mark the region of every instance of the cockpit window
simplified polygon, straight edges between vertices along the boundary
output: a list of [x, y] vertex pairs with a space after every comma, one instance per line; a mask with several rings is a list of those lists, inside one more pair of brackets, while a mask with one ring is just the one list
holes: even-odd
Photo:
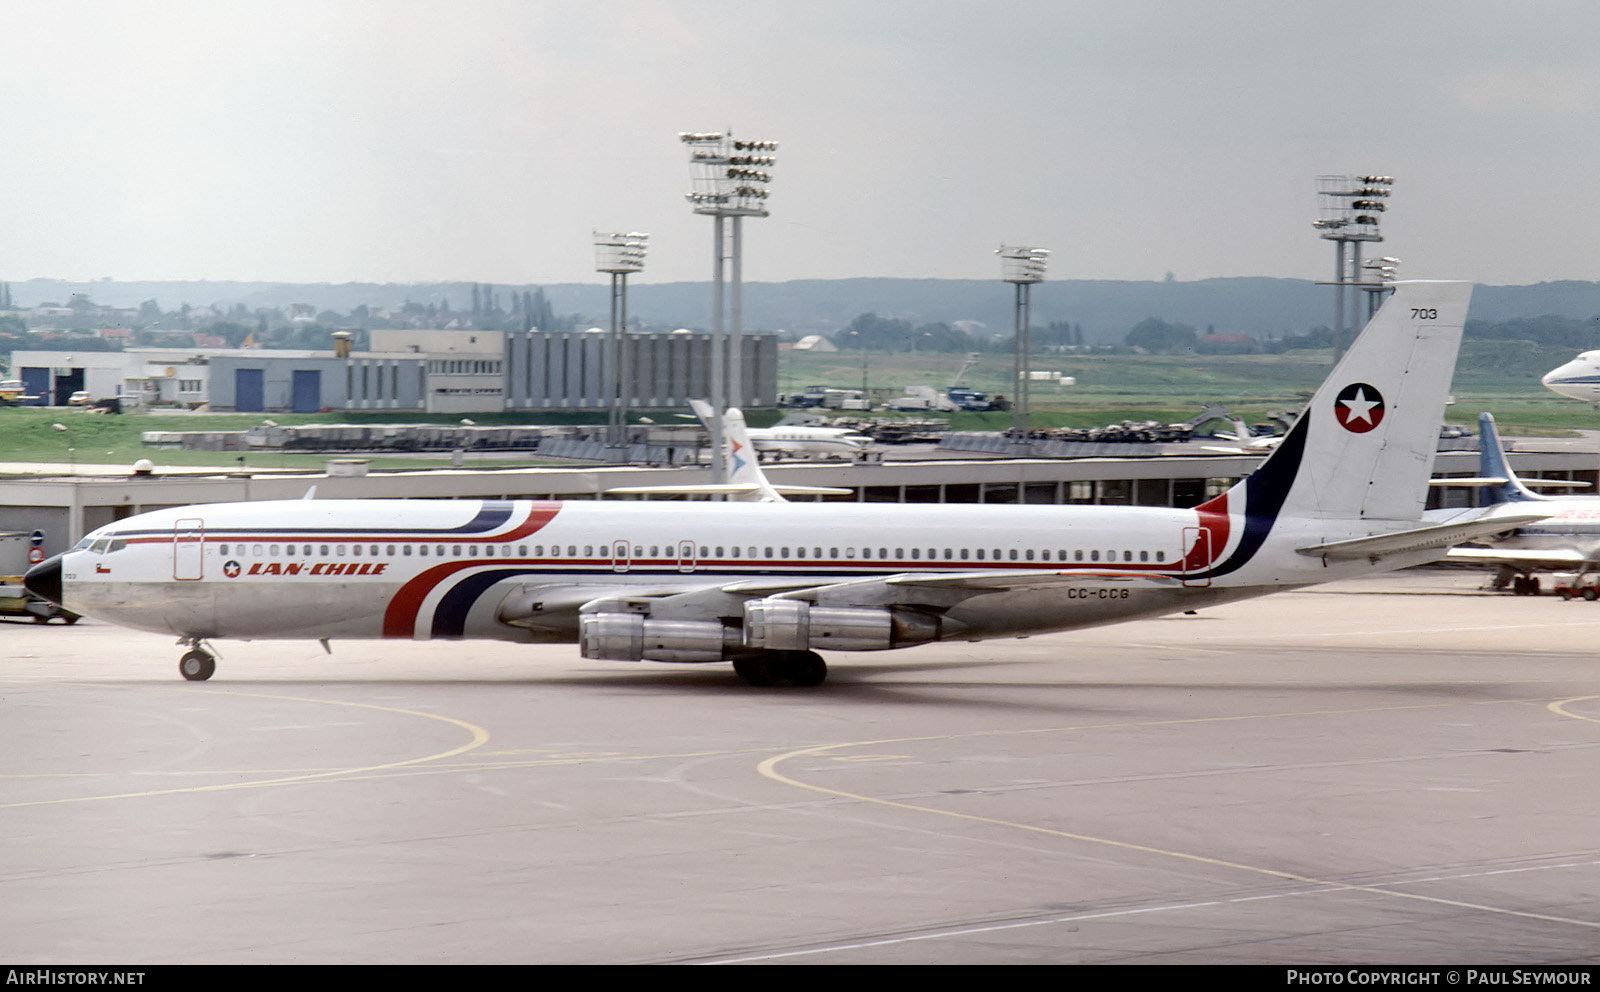
[[109, 540], [105, 538], [100, 538], [92, 543], [89, 549], [92, 553], [101, 554], [105, 553], [109, 544]]
[[114, 553], [121, 550], [126, 547], [127, 541], [121, 538], [113, 538], [110, 542], [108, 549], [108, 553]]
[[80, 551], [89, 548], [94, 539], [92, 537], [86, 536], [72, 549], [75, 551]]

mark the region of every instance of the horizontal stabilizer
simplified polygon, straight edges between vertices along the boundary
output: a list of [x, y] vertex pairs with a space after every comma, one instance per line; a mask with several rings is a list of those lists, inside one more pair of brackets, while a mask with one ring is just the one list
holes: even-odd
[[1462, 522], [1433, 525], [1397, 532], [1328, 543], [1296, 549], [1302, 555], [1340, 559], [1373, 557], [1445, 547], [1543, 520], [1553, 515], [1549, 513], [1515, 512], [1511, 513], [1493, 513]]
[[[1482, 488], [1505, 485], [1510, 482], [1509, 477], [1441, 478], [1430, 479], [1430, 485], [1440, 487], [1455, 487]], [[1578, 480], [1532, 478], [1519, 480], [1525, 487], [1532, 488], [1573, 489], [1591, 487], [1590, 483]]]

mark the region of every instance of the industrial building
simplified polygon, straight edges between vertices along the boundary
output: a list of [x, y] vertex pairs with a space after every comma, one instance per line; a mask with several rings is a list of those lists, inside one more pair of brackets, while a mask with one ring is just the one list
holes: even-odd
[[[118, 398], [126, 407], [173, 406], [231, 412], [407, 411], [437, 413], [609, 409], [612, 376], [604, 331], [574, 332], [380, 329], [370, 332], [374, 351], [352, 353], [342, 341], [336, 351], [192, 348], [134, 348], [110, 352], [14, 351], [12, 365], [33, 405], [65, 406], [74, 392], [87, 391], [93, 400]], [[670, 332], [632, 332], [622, 336], [623, 368], [628, 370], [625, 403], [630, 408], [682, 407], [690, 398], [707, 395], [711, 376], [710, 334], [681, 330]], [[744, 335], [740, 378], [743, 407], [776, 405], [778, 350], [773, 334]]]

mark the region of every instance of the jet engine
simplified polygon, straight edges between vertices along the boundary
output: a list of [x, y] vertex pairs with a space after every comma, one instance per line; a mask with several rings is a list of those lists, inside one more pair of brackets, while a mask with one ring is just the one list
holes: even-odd
[[738, 653], [740, 642], [737, 628], [713, 621], [650, 619], [639, 613], [595, 612], [580, 616], [580, 652], [583, 657], [600, 660], [684, 662], [716, 662], [725, 660]]
[[746, 601], [744, 609], [744, 642], [745, 647], [769, 650], [830, 650], [861, 651], [890, 649], [937, 640], [940, 634], [940, 618], [911, 610], [877, 607], [826, 607], [791, 599], [769, 598]]

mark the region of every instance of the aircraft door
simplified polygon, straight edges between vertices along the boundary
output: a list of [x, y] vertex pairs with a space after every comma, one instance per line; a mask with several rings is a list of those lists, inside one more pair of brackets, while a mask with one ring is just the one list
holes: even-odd
[[173, 577], [177, 580], [199, 580], [203, 578], [204, 544], [204, 534], [203, 521], [199, 518], [184, 518], [175, 522], [173, 536]]
[[612, 543], [612, 569], [616, 572], [628, 572], [630, 565], [629, 542], [619, 540]]
[[1212, 561], [1211, 530], [1206, 527], [1184, 527], [1183, 532], [1183, 541], [1180, 556], [1184, 571], [1183, 585], [1193, 587], [1208, 587], [1211, 583], [1209, 573]]
[[696, 566], [695, 551], [695, 544], [690, 541], [681, 541], [678, 545], [678, 570], [685, 573], [694, 571]]

